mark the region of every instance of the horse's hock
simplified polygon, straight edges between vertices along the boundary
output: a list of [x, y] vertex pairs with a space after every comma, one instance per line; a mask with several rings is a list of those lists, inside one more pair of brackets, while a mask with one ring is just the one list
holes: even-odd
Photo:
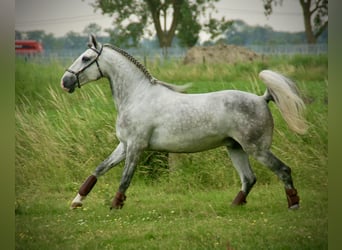
[[249, 49], [243, 47], [232, 45], [228, 45], [220, 44], [222, 45], [210, 46], [206, 47], [202, 46], [197, 46], [189, 49], [184, 59], [184, 64], [191, 64], [212, 63], [225, 63], [232, 64], [240, 62], [250, 62], [261, 59], [261, 56]]

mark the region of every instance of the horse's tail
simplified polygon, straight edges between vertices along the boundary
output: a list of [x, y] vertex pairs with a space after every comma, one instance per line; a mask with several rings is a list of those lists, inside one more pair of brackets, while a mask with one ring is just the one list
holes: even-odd
[[278, 107], [284, 119], [287, 123], [290, 129], [299, 134], [304, 134], [307, 130], [308, 126], [304, 116], [305, 105], [299, 94], [299, 92], [294, 82], [282, 75], [278, 73], [274, 72], [270, 70], [264, 70], [259, 73], [259, 77], [263, 80], [267, 87], [265, 94], [263, 96], [266, 101], [274, 101]]

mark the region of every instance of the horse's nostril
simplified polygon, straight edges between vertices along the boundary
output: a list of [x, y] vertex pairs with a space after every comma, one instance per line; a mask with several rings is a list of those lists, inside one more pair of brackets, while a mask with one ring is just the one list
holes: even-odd
[[62, 79], [60, 84], [62, 89], [69, 92], [70, 89], [65, 86], [65, 83]]
[[60, 83], [61, 88], [65, 89], [63, 88], [65, 88], [64, 83], [64, 81], [62, 79]]

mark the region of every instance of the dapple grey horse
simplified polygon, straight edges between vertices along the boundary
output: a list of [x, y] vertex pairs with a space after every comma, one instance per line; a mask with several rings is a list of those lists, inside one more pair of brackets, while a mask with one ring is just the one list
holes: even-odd
[[231, 204], [236, 205], [242, 205], [246, 203], [246, 198], [257, 180], [250, 165], [249, 156], [253, 157], [276, 174], [284, 184], [289, 209], [299, 208], [299, 197], [293, 183], [290, 168], [273, 154], [270, 150], [274, 125], [272, 115], [268, 105], [270, 101], [275, 102], [290, 129], [301, 134], [307, 130], [307, 124], [303, 116], [304, 104], [295, 85], [292, 81], [280, 74], [269, 70], [262, 71], [259, 75], [266, 85], [266, 92], [261, 96], [236, 90], [229, 90], [199, 94], [188, 94], [182, 93], [183, 87], [160, 81], [153, 77], [142, 64], [129, 54], [123, 50], [108, 44], [103, 45], [96, 41], [96, 37], [90, 34], [88, 49], [76, 59], [64, 74], [61, 80], [61, 87], [70, 93], [87, 83], [105, 77], [109, 80], [117, 112], [116, 127], [116, 135], [120, 142], [116, 149], [103, 161], [96, 168], [79, 189], [78, 193], [72, 202], [71, 208], [76, 208], [82, 206], [84, 200], [96, 183], [98, 178], [120, 162], [126, 160], [119, 189], [114, 197], [111, 208], [122, 208], [126, 198], [125, 194], [129, 186], [141, 154], [145, 150], [161, 151], [177, 153], [187, 153], [198, 152], [222, 146], [227, 147], [232, 162], [240, 177], [242, 185], [241, 189]]

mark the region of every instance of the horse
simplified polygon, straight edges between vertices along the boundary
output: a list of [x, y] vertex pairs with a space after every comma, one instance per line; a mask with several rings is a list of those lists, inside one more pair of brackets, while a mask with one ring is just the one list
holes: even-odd
[[161, 81], [151, 75], [149, 71], [137, 60], [124, 50], [109, 44], [102, 44], [97, 41], [95, 36], [91, 34], [89, 38], [88, 48], [79, 56], [65, 72], [60, 80], [61, 88], [70, 93], [74, 93], [76, 87], [80, 88], [87, 83], [104, 77], [108, 79], [117, 112], [116, 127], [116, 133], [119, 143], [113, 152], [95, 168], [93, 172], [80, 187], [76, 196], [72, 201], [70, 208], [74, 209], [82, 206], [84, 200], [97, 182], [98, 178], [125, 159], [122, 176], [119, 187], [112, 201], [110, 209], [121, 209], [126, 199], [126, 192], [129, 187], [141, 154], [144, 150], [177, 153], [191, 153], [203, 151], [222, 146], [228, 148], [228, 153], [241, 181], [241, 188], [231, 205], [238, 206], [246, 204], [247, 196], [256, 182], [256, 178], [249, 161], [249, 155], [275, 173], [283, 183], [289, 209], [298, 209], [300, 200], [297, 190], [294, 185], [290, 168], [270, 151], [274, 125], [272, 114], [267, 103], [272, 101], [276, 104], [290, 129], [299, 134], [304, 134], [308, 128], [304, 115], [305, 105], [294, 82], [281, 74], [270, 70], [263, 70], [258, 74], [267, 87], [264, 94], [260, 96], [252, 93], [236, 90], [226, 90], [214, 92], [194, 94], [183, 93], [188, 86], [181, 86]]

